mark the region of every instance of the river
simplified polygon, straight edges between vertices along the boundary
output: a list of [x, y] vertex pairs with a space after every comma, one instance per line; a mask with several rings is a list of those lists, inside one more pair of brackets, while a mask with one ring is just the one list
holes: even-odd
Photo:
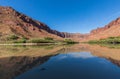
[[120, 49], [110, 48], [102, 46], [97, 45], [81, 44], [76, 44], [74, 45], [58, 45], [38, 46], [0, 46], [0, 79], [120, 79]]

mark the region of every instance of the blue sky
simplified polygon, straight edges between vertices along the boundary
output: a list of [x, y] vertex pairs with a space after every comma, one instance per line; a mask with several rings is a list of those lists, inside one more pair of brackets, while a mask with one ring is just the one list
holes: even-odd
[[34, 19], [38, 20], [48, 25], [51, 28], [60, 31], [76, 33], [80, 32], [81, 33], [88, 33], [93, 29], [97, 28], [98, 27], [102, 27], [120, 16], [120, 0], [0, 0], [0, 5], [3, 6], [10, 6], [17, 10], [18, 11], [23, 13], [33, 18]]

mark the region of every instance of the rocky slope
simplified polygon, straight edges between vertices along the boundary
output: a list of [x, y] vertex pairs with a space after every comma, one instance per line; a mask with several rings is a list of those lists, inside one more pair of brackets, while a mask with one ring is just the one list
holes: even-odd
[[73, 33], [61, 32], [54, 30], [50, 28], [45, 24], [41, 22], [34, 20], [31, 18], [23, 14], [18, 12], [12, 8], [10, 7], [4, 7], [0, 6], [0, 40], [6, 40], [7, 37], [11, 35], [15, 35], [19, 36], [19, 38], [25, 37], [29, 39], [34, 38], [53, 37], [52, 38], [59, 40], [63, 40], [65, 38], [70, 38], [77, 41], [83, 41], [96, 40], [103, 39], [109, 37], [113, 37], [120, 36], [120, 18], [118, 18], [110, 23], [104, 27], [98, 28], [94, 30], [93, 30], [88, 34]]
[[120, 18], [117, 18], [117, 19], [111, 22], [107, 25], [103, 27], [99, 28], [96, 29], [91, 31], [88, 37], [89, 40], [95, 40], [102, 39], [110, 37], [115, 37], [120, 36]]
[[47, 37], [51, 37], [59, 39], [61, 39], [61, 37], [64, 37], [60, 32], [50, 29], [48, 26], [41, 22], [34, 20], [29, 17], [14, 10], [13, 8], [9, 7], [0, 7], [0, 33], [1, 39], [5, 39], [7, 36], [14, 34], [20, 36], [18, 37], [23, 37], [23, 36], [27, 38], [36, 38], [40, 37], [41, 38], [47, 36]]
[[76, 33], [72, 33], [62, 32], [64, 36], [64, 38], [69, 38], [76, 41], [81, 41], [87, 38], [88, 36], [88, 34], [84, 34]]
[[61, 40], [64, 38], [76, 38], [74, 39], [81, 37], [82, 37], [84, 36], [78, 33], [77, 34], [75, 33], [76, 34], [72, 33], [61, 32], [54, 30], [53, 30], [50, 28], [45, 24], [41, 22], [34, 20], [31, 18], [23, 14], [18, 12], [12, 8], [10, 7], [4, 7], [0, 6], [0, 35], [1, 39], [0, 37], [1, 40], [5, 40], [8, 36], [13, 35], [13, 34], [19, 36], [21, 39], [21, 37], [25, 37], [29, 39], [32, 38], [37, 38], [50, 37]]

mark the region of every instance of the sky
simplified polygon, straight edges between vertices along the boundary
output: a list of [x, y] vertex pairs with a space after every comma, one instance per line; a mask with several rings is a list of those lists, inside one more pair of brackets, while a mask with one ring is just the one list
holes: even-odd
[[106, 25], [113, 20], [114, 20], [119, 17], [120, 17], [120, 0], [0, 0], [0, 5], [3, 6], [10, 6], [14, 8], [16, 10], [31, 17], [36, 20], [37, 20], [46, 24], [51, 28], [55, 30], [57, 30], [63, 32], [80, 33], [89, 33], [92, 29], [96, 29], [96, 28], [105, 26]]

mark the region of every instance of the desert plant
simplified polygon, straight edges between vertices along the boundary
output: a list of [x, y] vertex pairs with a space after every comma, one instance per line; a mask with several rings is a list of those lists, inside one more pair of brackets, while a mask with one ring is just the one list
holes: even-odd
[[17, 40], [19, 37], [16, 35], [12, 35], [6, 38], [9, 40]]
[[34, 43], [54, 43], [54, 41], [52, 40], [38, 39], [32, 39], [27, 42]]
[[65, 39], [64, 42], [68, 44], [73, 44], [78, 43], [70, 39]]
[[28, 40], [24, 38], [20, 38], [22, 39], [16, 40], [15, 39], [14, 43], [26, 43], [27, 41]]
[[109, 38], [98, 40], [92, 40], [87, 43], [94, 44], [101, 44], [99, 43], [103, 44], [101, 43], [108, 44], [120, 44], [120, 37], [107, 37]]
[[43, 39], [48, 40], [52, 40], [54, 39], [50, 37], [46, 37]]

